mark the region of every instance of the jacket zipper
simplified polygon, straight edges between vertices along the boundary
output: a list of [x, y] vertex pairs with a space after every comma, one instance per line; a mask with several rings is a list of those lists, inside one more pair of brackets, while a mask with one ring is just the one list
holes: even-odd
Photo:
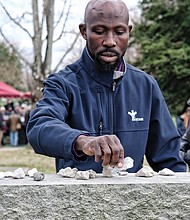
[[[111, 112], [110, 117], [111, 115], [110, 119], [111, 131], [112, 135], [114, 131], [114, 104], [113, 102], [115, 89], [116, 87], [116, 81], [114, 80], [112, 84], [111, 102], [111, 109], [110, 107]], [[103, 120], [102, 107], [101, 96], [101, 92], [98, 92], [98, 100], [100, 108], [100, 114], [99, 129], [99, 135], [103, 135]]]
[[103, 133], [103, 118], [102, 107], [101, 96], [101, 92], [98, 92], [98, 104], [100, 108], [100, 115], [99, 128], [98, 126], [99, 132], [100, 137]]
[[116, 81], [114, 80], [112, 84], [112, 88], [111, 99], [111, 104], [110, 108], [111, 112], [110, 117], [111, 133], [112, 135], [114, 132], [114, 94], [116, 86]]
[[102, 120], [100, 120], [99, 125], [99, 134], [101, 137], [103, 130], [103, 124]]
[[114, 93], [116, 85], [116, 81], [113, 81], [112, 86], [112, 90]]

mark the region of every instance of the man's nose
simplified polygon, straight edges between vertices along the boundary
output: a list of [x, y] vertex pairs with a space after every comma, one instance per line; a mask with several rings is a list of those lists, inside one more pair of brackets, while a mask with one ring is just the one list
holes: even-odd
[[103, 41], [103, 46], [108, 47], [112, 47], [116, 46], [116, 42], [114, 36], [114, 34], [112, 33], [108, 33], [105, 37], [105, 39]]

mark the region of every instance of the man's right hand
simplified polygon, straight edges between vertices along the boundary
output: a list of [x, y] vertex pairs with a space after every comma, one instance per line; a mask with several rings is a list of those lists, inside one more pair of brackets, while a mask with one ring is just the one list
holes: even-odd
[[102, 165], [103, 166], [105, 166], [109, 164], [113, 166], [117, 165], [118, 167], [122, 167], [124, 163], [124, 151], [123, 147], [120, 142], [120, 140], [116, 137], [118, 136], [112, 135], [95, 136], [90, 136], [80, 135], [76, 140], [74, 148], [76, 152], [81, 151], [85, 154], [89, 156], [95, 156], [95, 161], [98, 162], [102, 160], [103, 160]]

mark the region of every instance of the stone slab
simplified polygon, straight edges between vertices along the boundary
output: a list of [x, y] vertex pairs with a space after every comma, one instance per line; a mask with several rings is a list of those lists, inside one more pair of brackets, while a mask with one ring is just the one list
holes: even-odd
[[181, 219], [188, 220], [190, 213], [190, 173], [175, 173], [175, 176], [163, 176], [157, 175], [151, 178], [135, 177], [135, 174], [129, 174], [126, 176], [119, 176], [110, 178], [106, 178], [99, 174], [96, 179], [84, 180], [80, 180], [65, 178], [52, 174], [47, 175], [43, 181], [38, 182], [28, 177], [19, 180], [9, 178], [0, 180], [0, 219], [7, 220], [15, 219], [30, 220], [56, 219], [67, 220], [73, 219], [80, 220], [90, 220], [94, 219], [99, 220], [103, 219], [124, 220], [128, 219], [157, 220], [177, 220]]

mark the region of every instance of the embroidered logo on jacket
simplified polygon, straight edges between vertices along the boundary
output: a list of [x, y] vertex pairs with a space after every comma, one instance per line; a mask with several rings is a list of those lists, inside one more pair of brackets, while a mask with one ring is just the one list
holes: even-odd
[[132, 121], [144, 121], [144, 118], [136, 118], [137, 111], [131, 110], [131, 112], [128, 112], [128, 115], [130, 115], [132, 119]]

